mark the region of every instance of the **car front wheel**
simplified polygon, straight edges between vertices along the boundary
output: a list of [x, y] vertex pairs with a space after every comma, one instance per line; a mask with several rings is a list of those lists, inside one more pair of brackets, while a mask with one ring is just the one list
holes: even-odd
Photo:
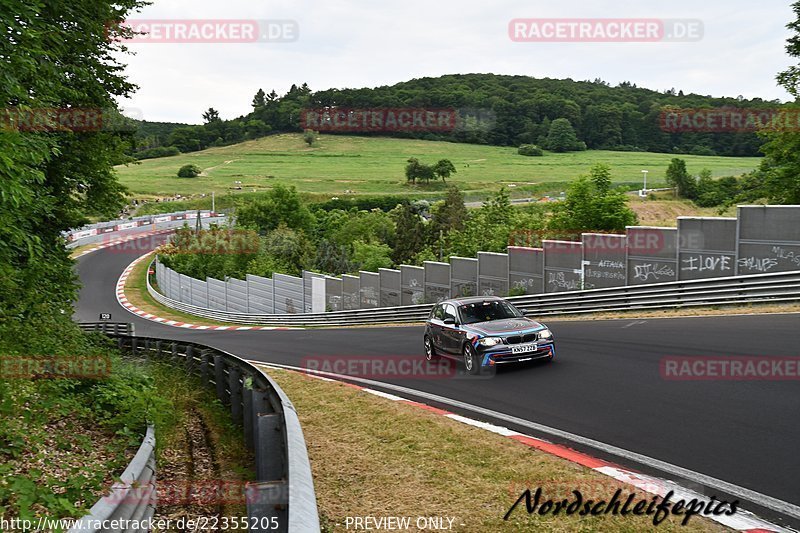
[[465, 367], [468, 373], [472, 375], [476, 375], [480, 373], [480, 362], [477, 354], [474, 349], [470, 344], [466, 344], [464, 348], [463, 356], [464, 362]]

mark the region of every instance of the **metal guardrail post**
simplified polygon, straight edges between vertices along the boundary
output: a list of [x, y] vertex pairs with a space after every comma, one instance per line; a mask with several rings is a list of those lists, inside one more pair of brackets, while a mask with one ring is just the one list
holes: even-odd
[[243, 419], [242, 396], [242, 385], [240, 381], [241, 375], [240, 369], [233, 366], [229, 368], [228, 379], [228, 388], [230, 392], [230, 402], [231, 416], [236, 423], [242, 423]]
[[217, 397], [224, 405], [228, 405], [228, 399], [226, 394], [225, 381], [225, 363], [222, 355], [214, 355], [215, 381]]
[[270, 414], [257, 414], [257, 429], [259, 446], [255, 449], [256, 473], [256, 479], [266, 481], [274, 481], [282, 479], [285, 469], [283, 448], [282, 435], [283, 420], [281, 414], [274, 413]]
[[209, 382], [210, 373], [209, 368], [209, 354], [207, 349], [201, 349], [201, 353], [200, 358], [201, 359], [200, 366], [200, 375], [203, 382], [207, 385]]
[[248, 392], [251, 413], [250, 420], [250, 425], [252, 429], [253, 450], [258, 450], [267, 444], [261, 442], [261, 435], [258, 430], [259, 418], [259, 414], [270, 412], [270, 405], [265, 391], [258, 388], [251, 388]]
[[192, 374], [194, 369], [194, 362], [193, 358], [194, 352], [194, 348], [191, 344], [186, 346], [184, 365], [185, 363], [185, 369], [187, 373]]
[[248, 448], [252, 450], [255, 448], [254, 433], [254, 422], [255, 418], [253, 400], [253, 390], [252, 385], [250, 387], [244, 386], [242, 392], [242, 397], [243, 411], [242, 415], [243, 419], [243, 427], [245, 442]]
[[250, 532], [270, 531], [275, 532], [289, 532], [288, 503], [289, 499], [287, 482], [280, 482], [265, 482], [248, 484], [246, 490], [247, 512], [249, 516], [258, 516], [263, 518], [250, 524]]

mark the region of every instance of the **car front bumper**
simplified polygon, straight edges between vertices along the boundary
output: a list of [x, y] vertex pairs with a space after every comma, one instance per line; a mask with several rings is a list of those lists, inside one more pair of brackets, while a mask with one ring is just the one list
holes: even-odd
[[492, 366], [513, 363], [519, 363], [536, 360], [547, 359], [552, 359], [555, 355], [555, 345], [553, 341], [539, 344], [535, 351], [513, 354], [510, 345], [500, 345], [484, 349], [479, 351], [482, 361], [482, 366]]

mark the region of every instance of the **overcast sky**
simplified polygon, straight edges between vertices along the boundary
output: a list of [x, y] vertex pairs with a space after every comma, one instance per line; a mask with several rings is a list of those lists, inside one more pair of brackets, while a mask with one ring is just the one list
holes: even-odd
[[[669, 2], [650, 0], [376, 0], [157, 0], [131, 19], [291, 19], [299, 25], [299, 39], [286, 43], [198, 43], [170, 44], [153, 42], [130, 44], [134, 56], [123, 56], [129, 78], [140, 87], [131, 99], [121, 102], [130, 115], [152, 121], [200, 123], [202, 111], [213, 105], [226, 120], [249, 112], [251, 99], [258, 88], [283, 94], [294, 83], [306, 82], [314, 90], [381, 86], [420, 77], [459, 73], [489, 73], [586, 80], [601, 78], [613, 85], [625, 80], [653, 90], [673, 89], [702, 94], [788, 100], [788, 94], [774, 83], [775, 74], [793, 62], [785, 53], [786, 24], [793, 19], [789, 0], [727, 1], [673, 0]], [[696, 42], [620, 43], [553, 43], [513, 42], [508, 33], [509, 21], [516, 18], [635, 18], [700, 19], [703, 23], [704, 37]]]

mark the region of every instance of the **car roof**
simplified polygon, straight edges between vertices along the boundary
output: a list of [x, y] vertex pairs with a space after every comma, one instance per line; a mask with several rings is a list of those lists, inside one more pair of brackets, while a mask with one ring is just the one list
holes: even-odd
[[454, 298], [446, 300], [440, 303], [450, 303], [456, 305], [462, 305], [475, 303], [479, 303], [489, 301], [503, 301], [503, 299], [499, 297], [495, 296], [482, 296], [480, 297], [466, 297]]

